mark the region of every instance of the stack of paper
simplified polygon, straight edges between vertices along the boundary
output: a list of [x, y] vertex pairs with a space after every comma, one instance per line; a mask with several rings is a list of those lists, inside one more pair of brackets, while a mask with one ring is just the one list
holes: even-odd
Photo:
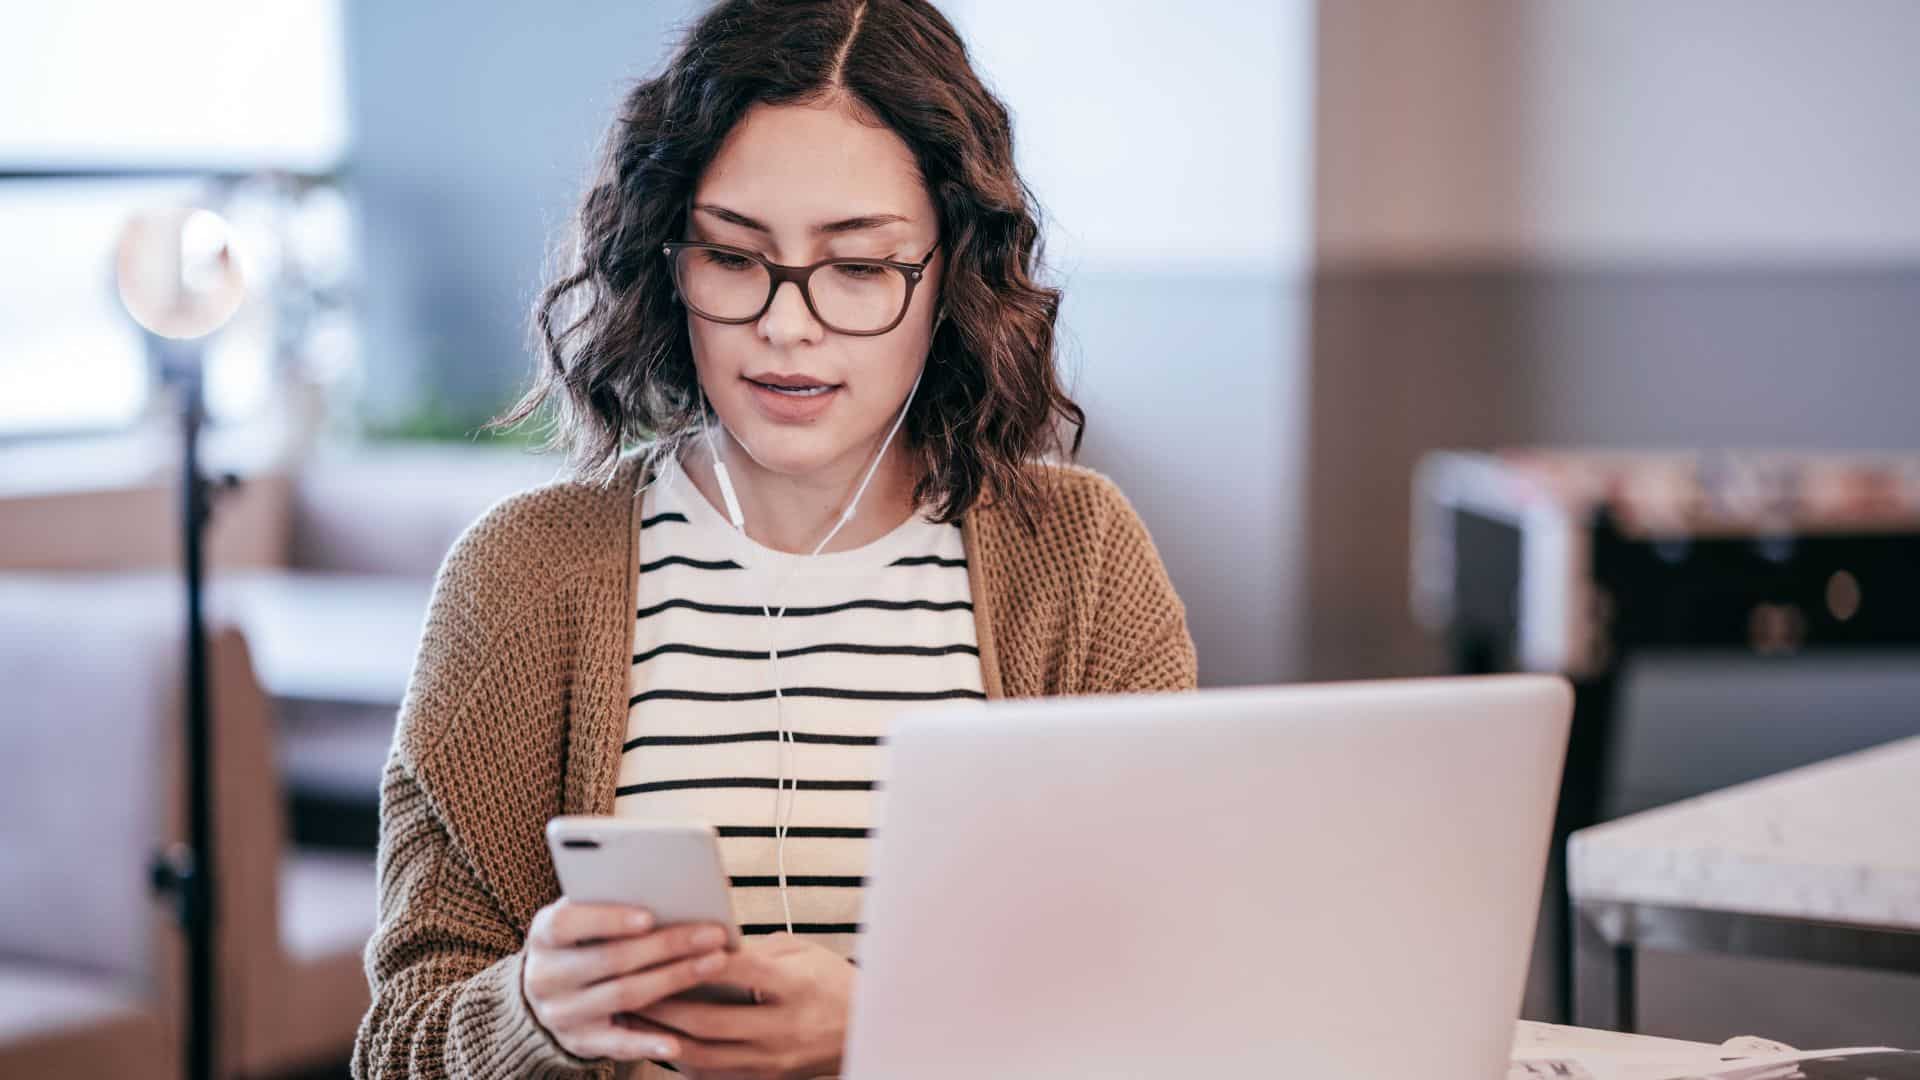
[[1518, 1027], [1508, 1080], [1870, 1080], [1920, 1080], [1920, 1053], [1877, 1047], [1805, 1051], [1745, 1036], [1717, 1046], [1524, 1022]]

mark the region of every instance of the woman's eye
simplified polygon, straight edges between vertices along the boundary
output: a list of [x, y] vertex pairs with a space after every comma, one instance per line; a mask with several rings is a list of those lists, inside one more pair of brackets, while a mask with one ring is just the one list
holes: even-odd
[[836, 270], [844, 276], [857, 280], [865, 280], [873, 278], [885, 273], [887, 268], [874, 264], [856, 263], [836, 264]]
[[722, 269], [735, 270], [742, 269], [750, 265], [751, 261], [747, 258], [729, 253], [708, 250], [703, 253], [707, 262]]

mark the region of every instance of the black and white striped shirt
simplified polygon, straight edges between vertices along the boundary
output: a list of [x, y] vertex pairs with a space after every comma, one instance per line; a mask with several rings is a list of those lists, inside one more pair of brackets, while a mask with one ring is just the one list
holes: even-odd
[[[620, 767], [615, 812], [619, 816], [706, 821], [717, 828], [737, 919], [746, 935], [785, 929], [776, 875], [774, 827], [789, 795], [775, 791], [778, 748], [770, 643], [777, 642], [785, 721], [796, 742], [788, 747], [788, 779], [799, 778], [784, 855], [795, 931], [846, 956], [854, 955], [884, 735], [898, 711], [926, 701], [985, 700], [961, 530], [916, 516], [865, 547], [808, 558], [767, 548], [736, 532], [671, 461], [642, 496], [642, 554], [627, 737]], [[770, 624], [760, 605], [789, 605], [777, 623]]]

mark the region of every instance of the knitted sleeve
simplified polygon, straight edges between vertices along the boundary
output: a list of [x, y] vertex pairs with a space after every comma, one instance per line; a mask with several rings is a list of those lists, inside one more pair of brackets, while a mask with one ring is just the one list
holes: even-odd
[[427, 800], [396, 754], [390, 758], [383, 777], [379, 858], [379, 922], [365, 954], [373, 1001], [357, 1033], [352, 1068], [353, 1077], [576, 1077], [588, 1074], [594, 1063], [566, 1052], [539, 1024], [521, 992], [521, 935], [500, 913], [452, 849]]
[[[524, 929], [507, 911], [501, 888], [526, 888], [527, 874], [503, 874], [497, 863], [519, 854], [536, 863], [546, 855], [538, 840], [539, 806], [551, 796], [531, 779], [558, 776], [561, 748], [539, 734], [560, 727], [554, 680], [527, 674], [561, 667], [538, 642], [561, 635], [528, 632], [553, 607], [553, 592], [527, 571], [543, 549], [528, 540], [531, 500], [512, 497], [463, 533], [439, 570], [382, 782], [377, 867], [379, 916], [363, 957], [373, 1001], [356, 1035], [351, 1075], [365, 1079], [395, 1077], [571, 1077], [610, 1074], [611, 1063], [574, 1057], [534, 1017], [521, 988]], [[535, 821], [526, 840], [494, 824], [508, 819]]]
[[1197, 658], [1185, 617], [1185, 611], [1145, 525], [1126, 497], [1111, 480], [1095, 475], [1101, 521], [1097, 576], [1098, 582], [1097, 621], [1088, 645], [1086, 684], [1090, 693], [1118, 693], [1187, 690], [1197, 687]]

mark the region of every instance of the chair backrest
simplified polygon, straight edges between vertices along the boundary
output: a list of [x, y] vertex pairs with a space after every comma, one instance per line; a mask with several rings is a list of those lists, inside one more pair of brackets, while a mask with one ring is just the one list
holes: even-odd
[[309, 570], [432, 578], [457, 536], [503, 496], [556, 479], [565, 468], [559, 458], [503, 449], [453, 445], [389, 444], [363, 447], [341, 447], [314, 454], [302, 462], [290, 499], [290, 567]]
[[151, 975], [153, 936], [166, 915], [150, 893], [148, 865], [176, 818], [173, 762], [181, 694], [183, 604], [177, 587], [154, 575], [13, 574], [0, 577], [0, 818], [7, 823], [0, 840], [0, 954], [47, 964], [142, 977]]
[[214, 730], [217, 909], [216, 948], [219, 957], [220, 1033], [223, 1060], [235, 1066], [258, 1060], [269, 1051], [262, 1043], [285, 1021], [282, 1010], [286, 963], [280, 919], [280, 874], [288, 831], [283, 789], [274, 749], [277, 727], [270, 699], [255, 674], [247, 642], [233, 621], [225, 617], [216, 591], [208, 642]]
[[[0, 491], [0, 568], [6, 571], [107, 572], [173, 572], [181, 560], [178, 485], [165, 477], [103, 486], [83, 486], [30, 493]], [[288, 552], [293, 478], [286, 471], [264, 470], [251, 473], [239, 490], [223, 494], [206, 537], [208, 566], [219, 568], [264, 568], [284, 565]]]
[[[0, 819], [9, 823], [0, 837], [0, 955], [123, 976], [150, 987], [171, 1011], [177, 1004], [183, 948], [168, 905], [152, 896], [148, 869], [154, 852], [185, 834], [184, 711], [184, 601], [181, 583], [166, 573], [91, 574], [0, 574]], [[223, 1043], [245, 1028], [238, 1014], [271, 993], [281, 965], [278, 880], [287, 824], [273, 745], [272, 708], [253, 671], [245, 639], [220, 609], [217, 591], [208, 602], [208, 641], [215, 758], [214, 814]]]

